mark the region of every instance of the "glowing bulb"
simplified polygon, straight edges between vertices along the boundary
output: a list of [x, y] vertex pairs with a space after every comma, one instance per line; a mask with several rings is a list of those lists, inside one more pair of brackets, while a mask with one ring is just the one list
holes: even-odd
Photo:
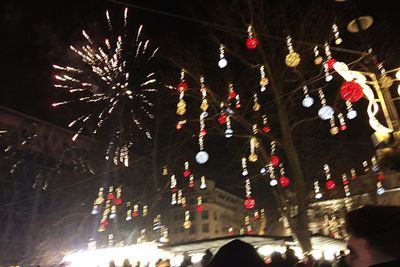
[[231, 129], [227, 129], [225, 132], [225, 137], [227, 138], [231, 138], [233, 135], [233, 130]]
[[348, 111], [348, 112], [346, 116], [347, 118], [351, 120], [351, 119], [355, 119], [353, 118], [357, 117], [357, 112], [355, 110], [352, 110]]
[[334, 112], [333, 108], [327, 105], [322, 107], [321, 107], [319, 111], [318, 112], [319, 117], [323, 120], [328, 120], [332, 118], [334, 114]]
[[386, 190], [382, 187], [379, 187], [377, 190], [377, 194], [380, 195], [382, 195], [385, 191]]
[[264, 87], [263, 85], [260, 89], [261, 92], [264, 92], [266, 89], [265, 85]]
[[205, 151], [200, 151], [196, 154], [195, 158], [197, 163], [202, 164], [203, 164], [207, 162], [209, 158], [209, 154]]
[[398, 70], [395, 75], [396, 79], [400, 79], [400, 70]]
[[271, 179], [270, 184], [272, 186], [276, 186], [278, 183], [279, 182], [275, 179]]
[[315, 196], [316, 199], [321, 199], [322, 197], [322, 193], [318, 192]]
[[314, 99], [311, 97], [310, 96], [306, 96], [302, 101], [302, 105], [307, 108], [312, 106], [314, 102]]
[[227, 61], [225, 58], [221, 58], [218, 63], [219, 68], [225, 68], [226, 67], [228, 62]]
[[331, 75], [327, 75], [325, 78], [326, 81], [328, 82], [332, 80], [333, 78], [333, 76]]
[[400, 97], [400, 83], [397, 89], [398, 94]]
[[246, 169], [242, 171], [242, 175], [244, 176], [248, 175], [248, 173], [247, 169]]
[[260, 174], [265, 174], [266, 173], [266, 169], [264, 167], [260, 169]]

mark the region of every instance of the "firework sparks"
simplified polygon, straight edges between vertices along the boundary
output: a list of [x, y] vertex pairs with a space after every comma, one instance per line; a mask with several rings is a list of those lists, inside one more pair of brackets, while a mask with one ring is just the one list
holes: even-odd
[[[124, 9], [122, 34], [117, 34], [111, 20], [110, 13], [106, 10], [106, 19], [109, 37], [99, 44], [85, 30], [81, 31], [86, 43], [79, 48], [71, 45], [70, 49], [80, 58], [80, 67], [52, 65], [57, 73], [54, 77], [56, 81], [55, 87], [67, 90], [71, 95], [72, 99], [53, 103], [52, 107], [56, 107], [77, 102], [84, 103], [89, 111], [82, 114], [70, 123], [69, 127], [76, 129], [76, 134], [71, 138], [75, 141], [83, 131], [89, 130], [94, 134], [98, 133], [100, 128], [106, 128], [113, 129], [108, 142], [108, 147], [105, 158], [112, 159], [115, 164], [121, 163], [128, 167], [129, 163], [129, 151], [133, 145], [134, 134], [139, 130], [144, 133], [147, 138], [151, 139], [151, 134], [144, 125], [144, 120], [153, 118], [152, 112], [153, 104], [151, 98], [153, 93], [158, 91], [154, 88], [156, 83], [155, 73], [150, 70], [151, 61], [155, 56], [158, 49], [149, 49], [149, 40], [143, 40], [141, 33], [143, 28], [141, 25], [134, 37], [127, 32], [127, 21], [128, 9]], [[106, 125], [111, 127], [102, 127]]]

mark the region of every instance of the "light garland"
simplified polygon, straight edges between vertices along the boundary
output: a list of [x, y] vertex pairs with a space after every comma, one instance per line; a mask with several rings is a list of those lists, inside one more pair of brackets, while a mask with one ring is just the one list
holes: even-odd
[[230, 116], [227, 116], [226, 120], [226, 124], [225, 137], [227, 138], [231, 138], [233, 135], [233, 131], [231, 127], [231, 125]]
[[255, 206], [255, 202], [254, 198], [251, 197], [251, 186], [250, 179], [247, 178], [245, 184], [245, 188], [246, 198], [244, 202], [244, 205], [246, 209], [253, 209]]
[[323, 120], [328, 120], [332, 118], [334, 114], [334, 111], [332, 107], [326, 104], [326, 101], [325, 96], [321, 88], [317, 90], [319, 91], [318, 92], [319, 96], [322, 107], [319, 109], [318, 113], [319, 117]]
[[269, 133], [271, 131], [271, 127], [270, 129], [268, 122], [268, 118], [267, 115], [263, 114], [265, 115], [262, 115], [263, 124], [263, 128], [262, 129], [264, 133]]
[[287, 43], [287, 47], [289, 52], [286, 56], [285, 59], [285, 64], [290, 67], [294, 68], [294, 67], [298, 66], [301, 60], [300, 55], [296, 52], [294, 50], [292, 42], [292, 39], [290, 35], [288, 35], [286, 39]]
[[200, 189], [204, 189], [208, 186], [206, 184], [206, 180], [205, 176], [202, 176], [201, 178], [201, 182]]
[[220, 68], [224, 68], [226, 67], [228, 62], [227, 61], [224, 55], [224, 45], [222, 44], [220, 44], [219, 50], [220, 54], [220, 58], [218, 62], [219, 69]]
[[333, 190], [336, 186], [335, 182], [333, 181], [331, 177], [330, 168], [328, 164], [324, 164], [324, 171], [326, 179], [325, 185], [327, 190]]
[[265, 72], [265, 68], [262, 64], [260, 67], [260, 81], [259, 83], [261, 87], [260, 86], [260, 91], [263, 92], [266, 90], [266, 86], [269, 84], [269, 80], [266, 76]]
[[302, 105], [307, 108], [312, 106], [314, 102], [314, 99], [311, 97], [310, 96], [308, 92], [308, 88], [305, 84], [305, 86], [303, 86], [303, 91], [304, 97], [302, 101]]
[[280, 170], [280, 176], [279, 181], [282, 187], [284, 188], [290, 185], [290, 179], [285, 175], [285, 171], [283, 165], [283, 163], [281, 163], [279, 164]]
[[254, 137], [252, 137], [250, 141], [250, 155], [248, 156], [248, 160], [252, 162], [256, 162], [258, 160], [258, 156], [255, 152], [257, 146], [258, 148], [258, 142], [256, 138]]
[[258, 44], [258, 40], [254, 37], [254, 34], [253, 29], [251, 25], [248, 25], [247, 31], [248, 33], [248, 38], [246, 40], [246, 47], [249, 49], [254, 49], [256, 48]]
[[344, 172], [344, 174], [342, 174], [342, 180], [344, 188], [345, 196], [348, 197], [351, 195], [349, 187], [349, 182], [347, 178], [347, 176]]
[[261, 106], [258, 101], [258, 96], [256, 92], [253, 96], [254, 102], [252, 109], [256, 112], [260, 110]]
[[184, 177], [188, 177], [192, 174], [191, 173], [189, 169], [189, 163], [187, 160], [184, 164], [184, 171], [183, 173]]
[[185, 211], [185, 217], [183, 225], [184, 229], [189, 229], [191, 226], [190, 215], [190, 211]]
[[270, 164], [269, 162], [268, 166], [268, 170], [270, 177], [270, 185], [272, 186], [276, 186], [278, 183], [278, 181], [276, 180], [274, 167], [271, 162]]
[[330, 127], [331, 127], [330, 131], [331, 135], [335, 135], [338, 134], [339, 130], [340, 129], [336, 126], [335, 121], [335, 117], [331, 117], [333, 118], [330, 118]]
[[340, 39], [340, 35], [338, 27], [335, 23], [332, 26], [333, 34], [334, 32], [335, 43], [336, 45], [340, 45], [342, 42], [343, 41], [341, 37]]
[[315, 198], [317, 199], [321, 199], [323, 196], [320, 190], [319, 182], [317, 181], [314, 182], [314, 186]]
[[323, 57], [319, 55], [320, 53], [318, 49], [318, 46], [315, 46], [313, 50], [314, 52], [314, 64], [316, 65], [320, 65], [323, 61]]
[[183, 68], [181, 71], [181, 73], [180, 82], [177, 87], [177, 89], [179, 93], [179, 101], [177, 105], [177, 108], [176, 113], [181, 116], [185, 114], [186, 112], [186, 103], [184, 100], [184, 94], [188, 87], [187, 83], [185, 81], [185, 72]]

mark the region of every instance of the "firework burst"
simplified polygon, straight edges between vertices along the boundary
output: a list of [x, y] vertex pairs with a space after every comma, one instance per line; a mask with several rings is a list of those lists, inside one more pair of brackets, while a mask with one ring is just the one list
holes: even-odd
[[71, 95], [71, 99], [51, 104], [53, 107], [80, 102], [88, 110], [72, 121], [68, 126], [75, 129], [76, 133], [73, 137], [73, 141], [85, 130], [90, 131], [95, 134], [102, 128], [106, 128], [112, 131], [107, 136], [108, 147], [105, 155], [105, 159], [112, 159], [115, 164], [123, 163], [125, 167], [129, 165], [129, 151], [133, 145], [133, 140], [138, 131], [143, 132], [147, 138], [151, 139], [151, 134], [144, 125], [145, 121], [153, 118], [152, 111], [153, 104], [151, 99], [156, 91], [155, 87], [156, 83], [155, 73], [151, 69], [151, 63], [158, 49], [150, 49], [148, 40], [144, 40], [141, 34], [143, 26], [139, 27], [137, 32], [131, 36], [127, 30], [127, 19], [128, 9], [125, 9], [121, 34], [117, 34], [111, 21], [109, 11], [106, 12], [106, 17], [109, 37], [98, 43], [83, 29], [84, 44], [79, 48], [73, 46], [69, 47], [80, 60], [79, 67], [52, 65], [57, 73], [54, 77], [57, 83], [53, 86], [67, 90]]

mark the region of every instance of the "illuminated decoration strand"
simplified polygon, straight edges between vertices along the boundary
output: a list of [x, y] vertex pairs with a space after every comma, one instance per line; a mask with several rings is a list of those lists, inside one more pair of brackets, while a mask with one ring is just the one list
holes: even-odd
[[377, 193], [378, 195], [382, 195], [385, 191], [384, 187], [383, 186], [381, 181], [378, 181], [376, 185], [377, 187]]
[[225, 137], [227, 138], [231, 138], [233, 135], [233, 131], [231, 127], [231, 123], [230, 116], [227, 116], [226, 120], [226, 124]]
[[254, 199], [254, 198], [251, 197], [251, 186], [250, 179], [247, 178], [245, 184], [245, 188], [246, 198], [244, 202], [244, 205], [246, 209], [252, 209], [254, 208], [256, 203]]
[[253, 96], [254, 102], [252, 109], [256, 112], [260, 110], [261, 106], [258, 101], [258, 96], [256, 92]]
[[237, 94], [234, 89], [233, 83], [230, 83], [228, 86], [228, 101], [234, 100], [237, 95]]
[[347, 112], [346, 117], [350, 120], [351, 120], [357, 117], [357, 111], [353, 109], [352, 103], [349, 101], [345, 101], [346, 105]]
[[322, 194], [320, 188], [319, 183], [320, 182], [316, 181], [314, 183], [314, 188], [315, 198], [317, 199], [321, 199], [323, 195]]
[[349, 182], [347, 178], [347, 176], [344, 172], [344, 174], [342, 174], [342, 180], [344, 188], [345, 196], [348, 197], [352, 194], [351, 193], [349, 187]]
[[171, 175], [170, 180], [170, 188], [172, 192], [176, 192], [177, 188], [176, 189], [177, 185], [176, 175], [175, 177], [175, 175]]
[[279, 166], [280, 161], [280, 157], [276, 154], [276, 143], [275, 141], [271, 141], [271, 163], [273, 167], [275, 167]]
[[270, 129], [268, 122], [268, 118], [267, 115], [263, 114], [265, 115], [262, 115], [263, 124], [263, 128], [262, 129], [264, 133], [269, 133], [271, 131], [271, 127]]
[[110, 219], [114, 219], [116, 216], [116, 206], [114, 205], [111, 206], [111, 211], [109, 217]]
[[224, 52], [224, 45], [222, 44], [220, 44], [219, 50], [220, 54], [219, 52], [219, 58], [220, 58], [218, 62], [219, 69], [220, 68], [224, 68], [226, 67], [228, 63], [225, 57]]
[[111, 186], [110, 185], [108, 193], [106, 198], [108, 199], [106, 200], [110, 200], [114, 199], [114, 193], [113, 195], [114, 188], [115, 187]]
[[353, 167], [350, 171], [351, 175], [351, 179], [354, 180], [356, 180], [358, 178], [356, 172], [354, 168]]
[[256, 135], [258, 132], [258, 128], [257, 124], [253, 124], [252, 129], [254, 135]]
[[177, 204], [176, 193], [175, 191], [174, 193], [172, 193], [171, 201], [171, 205], [173, 205]]
[[195, 159], [197, 163], [202, 164], [206, 163], [207, 162], [209, 158], [209, 154], [204, 150], [204, 138], [206, 134], [204, 118], [208, 116], [207, 110], [209, 106], [206, 98], [207, 94], [207, 89], [204, 84], [204, 78], [202, 75], [200, 78], [200, 91], [202, 95], [202, 101], [200, 107], [200, 108], [203, 112], [200, 115], [200, 121], [199, 142], [199, 149], [200, 151], [196, 154]]
[[224, 110], [224, 104], [222, 101], [220, 104], [220, 114], [217, 119], [217, 120], [220, 125], [226, 124], [227, 118], [227, 117]]
[[108, 245], [109, 247], [113, 247], [114, 245], [113, 234], [109, 234], [108, 237]]
[[183, 225], [184, 229], [189, 229], [191, 226], [192, 225], [190, 219], [190, 211], [185, 211], [185, 216]]
[[153, 219], [153, 230], [155, 231], [161, 228], [162, 226], [161, 218], [161, 214], [157, 214]]
[[166, 165], [164, 166], [163, 167], [162, 175], [164, 176], [167, 176], [168, 174], [168, 168]]
[[134, 217], [138, 217], [140, 216], [139, 209], [139, 205], [137, 204], [135, 204], [133, 209], [132, 216]]
[[331, 127], [330, 131], [331, 135], [335, 135], [338, 134], [339, 130], [339, 129], [336, 125], [335, 121], [335, 117], [331, 117], [333, 118], [330, 118], [330, 127]]
[[308, 88], [305, 84], [303, 87], [303, 91], [304, 97], [302, 101], [302, 105], [307, 108], [312, 106], [314, 102], [314, 99], [309, 95], [308, 91]]
[[132, 211], [130, 207], [131, 207], [131, 202], [127, 202], [126, 205], [127, 209], [126, 214], [126, 221], [130, 221], [132, 218]]
[[257, 209], [255, 211], [254, 209], [253, 218], [254, 216], [254, 220], [260, 220], [260, 213]]
[[247, 176], [248, 174], [247, 165], [247, 161], [245, 157], [244, 156], [241, 160], [242, 168], [242, 174], [243, 176]]
[[377, 172], [379, 171], [379, 166], [377, 160], [375, 156], [372, 156], [371, 159], [371, 170], [376, 173]]
[[122, 203], [122, 199], [121, 197], [122, 191], [121, 187], [119, 187], [116, 189], [116, 193], [115, 204], [117, 205], [121, 205]]
[[319, 46], [315, 46], [313, 49], [314, 53], [314, 63], [315, 65], [319, 65], [323, 62], [323, 58], [324, 57], [320, 56], [320, 53], [318, 47]]
[[182, 204], [182, 189], [180, 189], [178, 190], [177, 199], [177, 204], [180, 205]]
[[248, 25], [247, 29], [248, 37], [246, 40], [246, 47], [249, 49], [255, 49], [257, 47], [258, 43], [258, 41], [254, 35], [253, 29], [252, 25]]
[[331, 54], [330, 47], [327, 41], [324, 44], [324, 49], [326, 57], [326, 61], [323, 64], [325, 79], [326, 82], [332, 81], [333, 77], [329, 72], [329, 70], [333, 68], [333, 64], [337, 61], [334, 59], [333, 59]]
[[328, 164], [324, 164], [324, 171], [326, 179], [325, 186], [327, 190], [333, 190], [336, 186], [335, 182], [332, 179], [329, 165]]
[[250, 178], [249, 180], [247, 177], [246, 182], [245, 188], [246, 198], [250, 198], [251, 196], [251, 189]]
[[204, 210], [204, 206], [202, 202], [202, 197], [200, 196], [198, 196], [197, 199], [196, 211], [199, 213], [200, 213]]
[[273, 167], [272, 163], [269, 163], [268, 166], [268, 170], [270, 177], [270, 184], [271, 186], [275, 186], [279, 183], [278, 182], [276, 179], [274, 167]]
[[194, 180], [194, 176], [192, 173], [189, 178], [189, 186], [188, 184], [189, 188], [193, 189], [195, 185]]
[[344, 117], [342, 113], [339, 113], [337, 116], [339, 120], [340, 128], [341, 131], [345, 131], [347, 128], [347, 127]]
[[187, 204], [186, 199], [187, 198], [183, 197], [182, 198], [181, 204], [182, 208], [186, 208]]
[[248, 158], [248, 160], [252, 162], [256, 162], [258, 160], [258, 156], [255, 151], [259, 144], [258, 143], [257, 139], [254, 137], [253, 136], [250, 140], [250, 154]]
[[369, 170], [368, 162], [367, 161], [363, 161], [362, 166], [363, 164], [364, 172], [364, 173], [368, 173], [370, 169]]
[[187, 160], [184, 164], [184, 171], [183, 173], [184, 177], [188, 177], [192, 174], [191, 173], [189, 169], [189, 163]]
[[332, 25], [333, 35], [334, 33], [335, 43], [336, 45], [340, 45], [342, 42], [343, 41], [341, 37], [340, 36], [339, 30], [337, 25], [335, 23]]
[[264, 65], [261, 65], [260, 68], [260, 81], [259, 83], [261, 87], [260, 86], [260, 91], [263, 92], [266, 90], [266, 87], [269, 83], [269, 79], [267, 78], [265, 73], [265, 69]]
[[290, 185], [290, 180], [285, 174], [285, 170], [283, 166], [283, 163], [281, 163], [279, 164], [280, 170], [280, 176], [279, 180], [281, 187], [285, 188], [286, 187]]
[[301, 60], [300, 55], [296, 52], [294, 50], [292, 42], [292, 39], [290, 35], [288, 35], [286, 39], [287, 43], [287, 47], [289, 52], [286, 56], [285, 59], [285, 64], [290, 67], [294, 68], [294, 67], [298, 66]]
[[205, 176], [202, 176], [201, 179], [200, 189], [205, 189], [207, 187], [206, 180]]
[[322, 89], [320, 88], [318, 91], [319, 96], [322, 107], [320, 108], [318, 112], [318, 116], [323, 120], [327, 120], [331, 119], [334, 115], [334, 111], [332, 107], [326, 104], [326, 101], [325, 96]]
[[144, 217], [148, 215], [148, 206], [146, 205], [144, 205], [142, 211], [142, 216]]
[[182, 68], [181, 73], [180, 82], [177, 87], [177, 89], [179, 93], [179, 100], [177, 105], [177, 109], [176, 111], [177, 115], [183, 116], [186, 112], [186, 103], [184, 99], [184, 94], [188, 87], [187, 83], [185, 81], [185, 70], [183, 69]]
[[[150, 70], [152, 61], [156, 54], [158, 49], [150, 49], [149, 40], [143, 39], [141, 33], [143, 26], [140, 26], [136, 35], [136, 39], [132, 41], [128, 40], [127, 34], [120, 35], [116, 32], [110, 32], [110, 36], [115, 36], [114, 40], [105, 39], [104, 43], [96, 44], [86, 31], [81, 31], [86, 43], [79, 48], [70, 45], [70, 49], [80, 58], [81, 66], [76, 67], [53, 65], [55, 72], [56, 70], [54, 87], [65, 89], [73, 96], [72, 100], [61, 101], [51, 104], [55, 108], [61, 105], [84, 103], [88, 111], [71, 122], [68, 126], [77, 129], [71, 140], [75, 141], [88, 125], [94, 125], [92, 133], [97, 134], [99, 130], [107, 125], [106, 121], [122, 121], [125, 123], [114, 123], [114, 132], [110, 135], [105, 157], [107, 160], [111, 159], [115, 165], [121, 163], [125, 166], [129, 167], [129, 152], [133, 146], [133, 141], [138, 131], [142, 131], [149, 140], [151, 135], [144, 125], [145, 120], [154, 118], [152, 112], [153, 106], [152, 97], [157, 90], [155, 86], [157, 81], [154, 72]], [[109, 30], [113, 29], [109, 13], [107, 10], [106, 17]], [[124, 17], [123, 32], [127, 32], [127, 18]], [[126, 9], [123, 16], [128, 15]], [[132, 50], [137, 52], [132, 55]]]

